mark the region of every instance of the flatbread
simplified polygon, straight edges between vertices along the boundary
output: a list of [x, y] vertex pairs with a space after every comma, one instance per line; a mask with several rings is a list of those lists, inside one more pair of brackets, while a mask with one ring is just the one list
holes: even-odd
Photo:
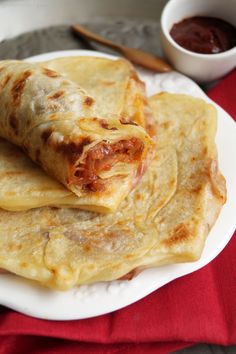
[[183, 95], [175, 95], [164, 93], [151, 97], [150, 102], [156, 117], [157, 130], [161, 139], [153, 161], [138, 187], [123, 201], [118, 212], [106, 215], [70, 209], [40, 208], [23, 212], [9, 212], [2, 210], [0, 214], [0, 268], [38, 282], [54, 289], [68, 289], [75, 285], [117, 279], [136, 272], [140, 269], [170, 263], [196, 261], [201, 255], [206, 238], [217, 217], [226, 198], [225, 180], [218, 170], [216, 146], [214, 141], [216, 129], [216, 109], [202, 100]]
[[55, 179], [46, 174], [41, 168], [34, 163], [16, 146], [0, 138], [0, 207], [6, 210], [13, 211], [22, 211], [45, 206], [50, 206], [66, 208], [77, 208], [105, 213], [111, 212], [118, 207], [122, 199], [126, 196], [127, 192], [132, 187], [132, 176], [127, 176], [122, 182], [118, 190], [116, 184], [121, 178], [114, 179], [111, 185], [102, 193], [102, 197], [99, 198], [97, 194], [92, 194], [79, 198], [72, 192], [66, 188]]
[[[149, 162], [152, 153], [153, 141], [144, 129], [135, 122], [123, 121], [120, 116], [111, 114], [104, 117], [93, 106], [94, 99], [76, 84], [58, 73], [47, 68], [34, 64], [19, 61], [9, 60], [0, 62], [0, 136], [23, 149], [26, 154], [35, 162], [40, 165], [47, 174], [52, 176], [80, 198], [80, 202], [75, 204], [82, 207], [103, 212], [104, 209], [115, 210], [119, 204], [136, 184]], [[54, 204], [55, 197], [53, 197], [50, 205]], [[27, 208], [24, 204], [22, 209]], [[44, 185], [39, 186], [43, 189]]]
[[40, 64], [52, 70], [59, 72], [85, 89], [88, 94], [95, 98], [94, 107], [100, 114], [106, 117], [112, 114], [122, 117], [122, 122], [134, 122], [146, 129], [151, 136], [156, 136], [155, 125], [153, 114], [149, 106], [146, 95], [145, 84], [140, 79], [131, 63], [124, 59], [113, 60], [105, 58], [83, 56], [79, 57], [69, 57], [57, 58]]

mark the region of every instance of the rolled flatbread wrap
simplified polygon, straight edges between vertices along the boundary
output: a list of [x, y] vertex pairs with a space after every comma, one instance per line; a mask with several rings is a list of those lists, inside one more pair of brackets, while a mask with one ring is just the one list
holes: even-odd
[[35, 64], [18, 61], [6, 60], [8, 61], [0, 61], [0, 136], [12, 143], [21, 147], [30, 158], [41, 166], [49, 175], [53, 176], [70, 190], [80, 197], [97, 194], [101, 197], [112, 184], [117, 190], [128, 175], [130, 183], [122, 197], [125, 197], [141, 177], [152, 155], [153, 142], [145, 130], [134, 122], [128, 123], [123, 121], [116, 115], [101, 117], [94, 107], [94, 99], [75, 83], [54, 71]]

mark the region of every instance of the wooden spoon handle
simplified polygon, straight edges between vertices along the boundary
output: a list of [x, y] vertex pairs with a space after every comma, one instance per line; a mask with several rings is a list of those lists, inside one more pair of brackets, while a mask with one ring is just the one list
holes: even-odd
[[122, 46], [115, 43], [95, 33], [88, 30], [82, 26], [78, 24], [77, 25], [73, 25], [72, 28], [74, 32], [83, 36], [85, 36], [84, 37], [96, 42], [112, 48], [119, 51], [119, 52], [122, 51]]
[[149, 53], [147, 53], [138, 49], [132, 48], [117, 44], [107, 39], [88, 30], [82, 26], [77, 24], [72, 26], [73, 31], [78, 34], [86, 38], [112, 48], [113, 49], [119, 52], [129, 60], [135, 64], [137, 64], [149, 69], [159, 72], [169, 72], [173, 68], [162, 59], [155, 56]]

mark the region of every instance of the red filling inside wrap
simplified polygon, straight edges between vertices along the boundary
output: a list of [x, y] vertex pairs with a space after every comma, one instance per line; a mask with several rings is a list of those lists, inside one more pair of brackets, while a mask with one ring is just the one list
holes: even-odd
[[75, 168], [73, 168], [71, 179], [72, 183], [82, 186], [84, 190], [89, 190], [94, 192], [99, 191], [103, 191], [105, 188], [105, 181], [100, 178], [99, 174], [104, 171], [109, 171], [115, 164], [119, 162], [128, 163], [136, 163], [138, 168], [138, 162], [140, 159], [143, 152], [144, 147], [144, 143], [139, 139], [134, 137], [132, 138], [118, 141], [114, 143], [111, 143], [103, 141], [92, 148], [88, 151], [84, 162]]

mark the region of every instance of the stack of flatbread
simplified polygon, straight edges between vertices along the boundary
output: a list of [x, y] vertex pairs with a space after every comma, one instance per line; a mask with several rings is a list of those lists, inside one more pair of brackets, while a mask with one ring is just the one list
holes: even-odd
[[202, 100], [185, 95], [159, 93], [147, 99], [144, 85], [130, 63], [122, 59], [114, 60], [91, 57], [68, 57], [37, 64], [10, 60], [0, 62], [0, 269], [38, 282], [51, 288], [65, 290], [79, 284], [130, 278], [143, 269], [169, 263], [190, 262], [199, 259], [207, 236], [217, 217], [226, 198], [225, 181], [218, 168], [215, 140], [217, 117], [215, 108]]

